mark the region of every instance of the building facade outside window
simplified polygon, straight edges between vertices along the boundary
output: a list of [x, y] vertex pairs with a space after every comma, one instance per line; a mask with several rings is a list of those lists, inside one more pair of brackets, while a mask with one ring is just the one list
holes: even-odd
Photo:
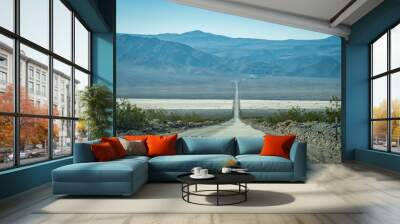
[[31, 81], [29, 81], [28, 84], [28, 93], [30, 94], [34, 94], [34, 83]]
[[8, 68], [8, 64], [7, 55], [4, 54], [0, 54], [0, 89], [1, 91], [5, 91], [7, 84], [8, 80], [8, 76], [7, 72]]
[[0, 84], [2, 85], [6, 85], [7, 83], [7, 73], [3, 71], [0, 71]]
[[376, 150], [395, 153], [400, 153], [400, 66], [400, 23], [387, 31], [370, 44], [371, 66], [370, 82], [371, 110], [370, 118], [371, 134], [371, 149]]
[[[78, 71], [90, 80], [90, 66], [84, 67], [75, 62], [78, 58], [90, 61], [90, 33], [86, 25], [80, 20], [72, 9], [63, 0], [39, 0], [37, 1], [20, 1], [20, 8], [13, 8], [18, 5], [11, 1], [7, 1], [11, 4], [8, 8], [13, 9], [11, 13], [15, 18], [14, 11], [19, 12], [20, 28], [11, 30], [4, 21], [0, 21], [0, 122], [2, 126], [0, 133], [0, 170], [6, 169], [72, 155], [74, 141], [87, 139], [85, 125], [80, 125], [79, 117], [72, 106], [79, 101], [79, 92], [91, 83], [83, 83], [74, 75]], [[77, 55], [73, 44], [77, 41], [87, 41], [88, 50], [86, 55]], [[76, 35], [75, 24], [79, 24], [79, 33], [84, 33], [84, 37]], [[14, 99], [15, 91], [19, 91], [19, 98]], [[68, 87], [81, 85], [85, 86], [79, 89]], [[41, 16], [37, 15], [36, 11], [42, 11]], [[49, 46], [51, 42], [55, 43], [53, 47]], [[15, 51], [17, 45], [20, 52]], [[15, 72], [16, 65], [19, 69]], [[14, 82], [16, 77], [19, 82]], [[15, 33], [17, 29], [21, 33]], [[73, 59], [70, 55], [76, 55]], [[51, 19], [48, 15], [53, 15]], [[52, 41], [49, 36], [53, 37]], [[47, 9], [48, 13], [44, 13]]]

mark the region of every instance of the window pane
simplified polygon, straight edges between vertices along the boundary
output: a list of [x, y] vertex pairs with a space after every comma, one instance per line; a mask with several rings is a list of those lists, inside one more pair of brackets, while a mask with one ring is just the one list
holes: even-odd
[[37, 162], [43, 160], [49, 159], [48, 146], [48, 119], [39, 118], [21, 117], [20, 120], [20, 163], [25, 164]]
[[53, 115], [65, 117], [72, 117], [72, 78], [71, 71], [72, 73], [71, 67], [59, 61], [54, 59], [53, 62]]
[[0, 3], [0, 26], [9, 30], [12, 31], [14, 30], [13, 26], [14, 22], [13, 23], [14, 11], [13, 0], [1, 0]]
[[391, 69], [394, 69], [400, 67], [400, 25], [397, 25], [396, 27], [391, 30]]
[[391, 121], [391, 151], [393, 152], [400, 153], [400, 120], [395, 120]]
[[0, 116], [0, 166], [0, 170], [5, 168], [12, 167], [14, 162], [13, 147], [13, 118], [9, 116]]
[[39, 45], [43, 47], [48, 48], [49, 42], [49, 0], [20, 0], [20, 31], [22, 36]]
[[72, 121], [70, 120], [53, 120], [53, 132], [52, 136], [53, 140], [53, 156], [56, 157], [64, 156], [73, 154], [72, 153]]
[[84, 142], [88, 140], [88, 131], [86, 123], [84, 120], [79, 120], [75, 122], [75, 143], [80, 142]]
[[2, 35], [0, 35], [0, 112], [13, 112], [14, 102], [14, 84], [13, 61], [13, 40]]
[[75, 63], [86, 69], [89, 69], [89, 33], [86, 29], [80, 22], [76, 17], [75, 19]]
[[71, 50], [72, 46], [71, 42], [72, 34], [72, 23], [71, 25], [72, 12], [59, 0], [53, 0], [53, 18], [54, 16], [53, 25], [53, 51], [58, 54], [70, 60], [71, 60]]
[[21, 84], [20, 95], [20, 107], [21, 113], [30, 114], [34, 114], [47, 115], [48, 113], [49, 98], [48, 89], [48, 63], [49, 59], [48, 56], [21, 44], [20, 80]]
[[387, 116], [387, 76], [376, 79], [374, 79], [372, 85], [373, 89], [372, 90], [373, 97], [372, 101], [373, 107], [373, 113], [372, 118], [386, 118]]
[[373, 47], [372, 58], [373, 62], [372, 66], [373, 70], [373, 74], [374, 76], [378, 74], [380, 74], [387, 71], [387, 34], [385, 34], [374, 43], [373, 42], [372, 49]]
[[79, 117], [81, 113], [80, 102], [80, 97], [81, 93], [89, 84], [89, 75], [80, 71], [80, 70], [75, 69], [75, 117]]
[[387, 151], [387, 121], [373, 121], [372, 124], [372, 133], [373, 149]]
[[391, 75], [391, 116], [394, 117], [400, 117], [400, 88], [399, 90], [400, 84], [400, 72], [396, 73]]

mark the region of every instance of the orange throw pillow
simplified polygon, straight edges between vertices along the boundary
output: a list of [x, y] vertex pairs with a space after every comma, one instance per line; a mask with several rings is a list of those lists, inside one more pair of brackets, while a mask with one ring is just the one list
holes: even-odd
[[125, 157], [126, 155], [126, 151], [121, 143], [118, 138], [114, 137], [108, 137], [110, 138], [103, 137], [101, 140], [101, 142], [108, 142], [112, 147], [114, 151], [117, 158]]
[[117, 158], [117, 157], [115, 154], [115, 152], [110, 143], [106, 142], [104, 142], [97, 144], [93, 144], [91, 145], [91, 149], [96, 159], [96, 160], [101, 162], [113, 160]]
[[265, 156], [279, 156], [288, 159], [290, 158], [290, 150], [293, 143], [296, 137], [295, 135], [280, 136], [266, 135], [264, 137], [264, 144], [262, 149], [260, 153], [260, 155]]
[[166, 155], [175, 155], [176, 153], [176, 147], [177, 135], [165, 136], [149, 135], [151, 136], [148, 136], [146, 141], [148, 149], [148, 156], [152, 157]]
[[148, 137], [147, 135], [126, 135], [122, 137], [125, 139], [131, 141], [135, 141], [139, 140], [142, 141], [146, 141]]

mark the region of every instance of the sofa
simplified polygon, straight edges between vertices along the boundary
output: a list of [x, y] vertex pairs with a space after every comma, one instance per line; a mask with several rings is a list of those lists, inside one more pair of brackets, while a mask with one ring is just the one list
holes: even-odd
[[91, 150], [91, 144], [99, 143], [99, 141], [94, 141], [75, 144], [73, 160], [73, 164], [60, 167], [52, 171], [52, 185], [54, 194], [79, 195], [132, 195], [147, 182], [168, 182], [175, 181], [178, 175], [190, 172], [193, 167], [199, 166], [208, 169], [212, 172], [217, 172], [230, 160], [236, 160], [240, 167], [247, 168], [250, 173], [254, 175], [257, 182], [306, 182], [306, 144], [297, 141], [293, 143], [290, 152], [290, 159], [273, 156], [259, 156], [263, 143], [263, 137], [255, 137], [220, 138], [202, 137], [182, 137], [177, 140], [176, 149], [177, 155], [159, 156], [151, 158], [146, 156], [128, 156], [121, 159], [104, 162], [97, 162]]

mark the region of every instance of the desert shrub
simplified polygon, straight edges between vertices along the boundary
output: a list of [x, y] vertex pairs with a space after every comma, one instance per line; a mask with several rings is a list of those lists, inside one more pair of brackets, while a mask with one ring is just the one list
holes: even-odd
[[137, 105], [130, 103], [128, 100], [124, 99], [117, 103], [116, 113], [117, 123], [117, 130], [122, 131], [135, 130], [139, 130], [150, 124], [151, 121], [156, 121], [160, 123], [171, 122], [180, 122], [184, 123], [197, 122], [206, 122], [204, 121], [221, 122], [226, 120], [229, 118], [212, 118], [199, 115], [195, 113], [187, 114], [180, 114], [173, 112], [169, 112], [165, 110], [159, 109], [147, 109], [145, 110], [136, 106]]
[[340, 98], [336, 96], [333, 96], [330, 101], [330, 102], [329, 106], [325, 108], [326, 121], [330, 123], [339, 122], [341, 118], [341, 111]]
[[265, 118], [264, 120], [270, 123], [277, 123], [289, 120], [300, 122], [317, 121], [321, 121], [325, 120], [325, 113], [322, 111], [307, 111], [304, 109], [297, 107], [293, 107], [287, 111], [281, 111], [273, 114], [266, 117]]
[[147, 121], [147, 115], [145, 111], [137, 106], [132, 104], [126, 100], [125, 99], [117, 103], [116, 114], [116, 121], [117, 129], [119, 130], [123, 130], [138, 129], [142, 128], [146, 125]]
[[299, 107], [293, 107], [286, 111], [282, 111], [271, 114], [263, 117], [259, 117], [255, 118], [256, 121], [261, 122], [266, 121], [274, 124], [285, 121], [290, 120], [298, 122], [308, 122], [313, 121], [322, 122], [326, 122], [330, 123], [339, 122], [341, 113], [340, 98], [335, 96], [331, 98], [329, 106], [322, 110], [306, 110]]
[[160, 121], [160, 122], [164, 122], [168, 120], [169, 114], [165, 110], [157, 109], [148, 109], [143, 111], [145, 111], [145, 116], [147, 120], [154, 120], [156, 119]]

